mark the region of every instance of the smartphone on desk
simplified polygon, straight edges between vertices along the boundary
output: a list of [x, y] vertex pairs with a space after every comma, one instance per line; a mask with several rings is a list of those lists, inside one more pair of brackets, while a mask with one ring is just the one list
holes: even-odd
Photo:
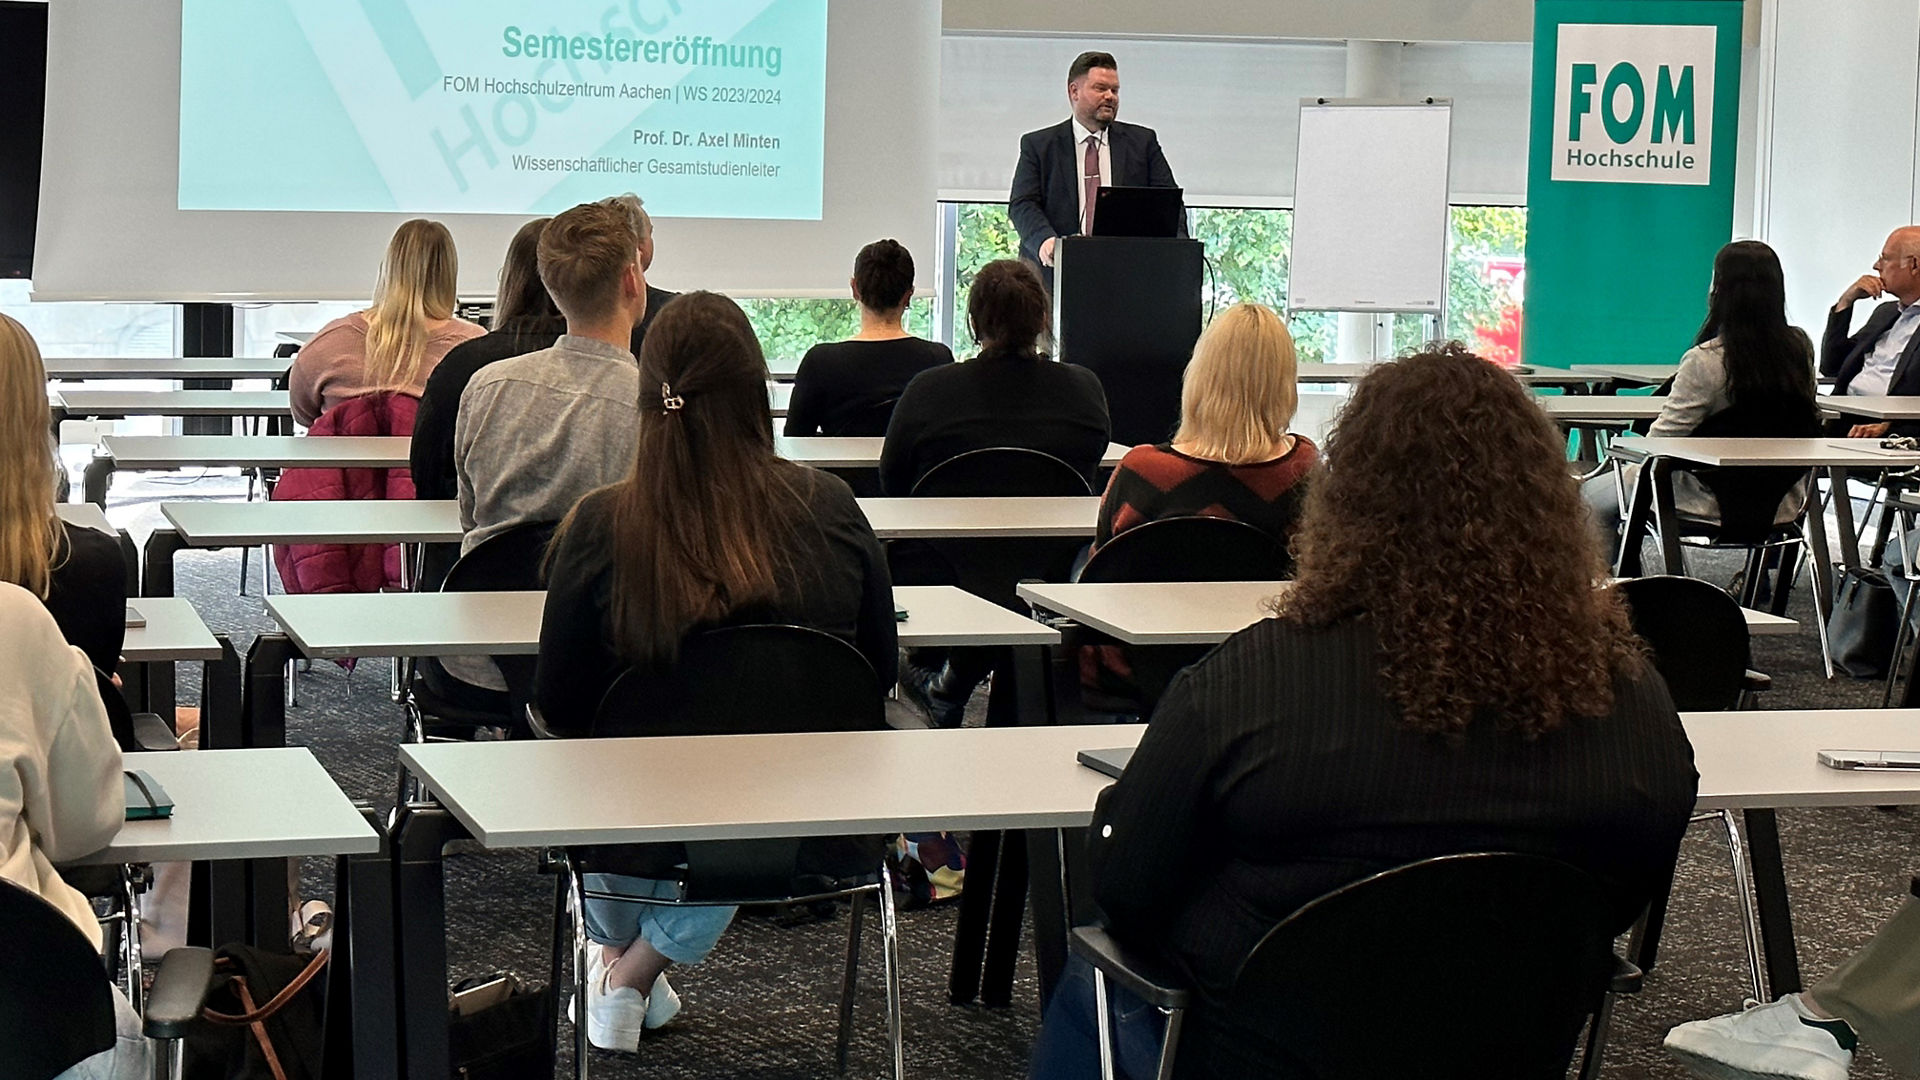
[[130, 629], [135, 628], [143, 628], [148, 624], [145, 616], [133, 605], [129, 603], [125, 607], [125, 627]]
[[1820, 764], [1836, 770], [1887, 771], [1920, 770], [1920, 751], [1844, 750], [1822, 750], [1817, 753]]

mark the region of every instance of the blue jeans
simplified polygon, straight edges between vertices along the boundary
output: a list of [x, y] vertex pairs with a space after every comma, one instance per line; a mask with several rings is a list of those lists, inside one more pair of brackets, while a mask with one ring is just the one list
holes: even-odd
[[54, 1080], [146, 1080], [151, 1074], [149, 1047], [142, 1033], [141, 1020], [117, 985], [112, 994], [116, 1017], [116, 1042], [114, 1047], [84, 1060], [58, 1075]]
[[[738, 909], [731, 906], [638, 903], [588, 897], [584, 901], [583, 920], [587, 937], [599, 944], [621, 948], [641, 938], [667, 959], [679, 965], [697, 964], [710, 953]], [[680, 894], [677, 882], [619, 875], [583, 874], [585, 890], [628, 897], [671, 899]]]
[[[1099, 1045], [1093, 967], [1078, 956], [1071, 957], [1046, 1013], [1030, 1064], [1029, 1080], [1099, 1080]], [[1160, 1011], [1109, 980], [1108, 985], [1109, 1011], [1117, 1050], [1115, 1075], [1130, 1080], [1147, 1080], [1155, 1075], [1165, 1034], [1165, 1021]]]

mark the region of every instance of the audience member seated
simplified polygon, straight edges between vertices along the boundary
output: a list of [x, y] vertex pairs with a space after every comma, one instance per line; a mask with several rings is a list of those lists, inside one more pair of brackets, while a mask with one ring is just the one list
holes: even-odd
[[1770, 1005], [1750, 1004], [1743, 1012], [1678, 1025], [1666, 1036], [1665, 1048], [1698, 1075], [1716, 1080], [1846, 1080], [1857, 1044], [1864, 1042], [1892, 1070], [1903, 1075], [1920, 1073], [1920, 899], [1909, 899], [1865, 946], [1809, 990], [1783, 996]]
[[539, 277], [537, 257], [539, 238], [549, 218], [539, 217], [524, 224], [511, 239], [499, 276], [499, 286], [489, 332], [452, 348], [427, 379], [416, 418], [410, 451], [411, 471], [418, 499], [449, 500], [457, 497], [458, 484], [454, 461], [454, 429], [462, 394], [478, 371], [494, 362], [551, 347], [565, 330], [565, 321]]
[[125, 633], [124, 604], [128, 594], [125, 564], [117, 537], [94, 529], [65, 523], [54, 512], [59, 464], [50, 430], [45, 370], [37, 345], [26, 329], [12, 318], [0, 314], [0, 580], [22, 587], [42, 600], [69, 643], [83, 650], [94, 666], [111, 675], [117, 667]]
[[[1920, 325], [1920, 225], [1895, 229], [1886, 240], [1870, 274], [1864, 275], [1844, 291], [1828, 315], [1820, 352], [1820, 374], [1834, 379], [1834, 396], [1904, 396], [1920, 394], [1920, 367], [1906, 362], [1913, 355], [1916, 330]], [[1920, 422], [1891, 422], [1844, 416], [1835, 425], [1837, 433], [1864, 438], [1878, 438], [1891, 434], [1920, 435]], [[1882, 299], [1857, 333], [1849, 334], [1855, 303], [1866, 298]]]
[[[1664, 404], [1648, 432], [1652, 436], [1690, 436], [1709, 424], [1708, 430], [1736, 425], [1741, 433], [1771, 432], [1788, 438], [1817, 435], [1819, 426], [1811, 339], [1787, 320], [1783, 271], [1774, 250], [1759, 241], [1738, 241], [1722, 246], [1715, 259], [1707, 316], [1692, 347], [1683, 356]], [[1617, 547], [1621, 521], [1620, 484], [1610, 470], [1587, 480], [1582, 493], [1592, 510], [1609, 557]], [[1722, 516], [1714, 493], [1689, 472], [1676, 472], [1672, 484], [1675, 510], [1682, 518], [1716, 524]], [[1794, 521], [1804, 507], [1808, 491], [1804, 478], [1784, 495], [1772, 519], [1778, 524]], [[1624, 493], [1631, 498], [1640, 467], [1623, 468]]]
[[881, 491], [890, 496], [908, 496], [919, 478], [938, 464], [967, 451], [993, 447], [1021, 447], [1053, 454], [1093, 481], [1110, 437], [1105, 398], [1098, 376], [1080, 366], [1053, 362], [1040, 350], [1049, 333], [1051, 301], [1031, 265], [1017, 260], [991, 262], [977, 274], [968, 296], [968, 320], [981, 352], [969, 362], [935, 367], [915, 376], [903, 391], [888, 427], [879, 467]]
[[[491, 364], [475, 375], [460, 399], [454, 443], [458, 500], [463, 530], [462, 555], [493, 535], [522, 524], [559, 522], [586, 493], [620, 480], [632, 466], [639, 425], [637, 362], [626, 346], [646, 311], [647, 288], [628, 216], [618, 207], [594, 202], [573, 207], [552, 219], [541, 233], [537, 248], [538, 275], [566, 321], [566, 332], [551, 347]], [[431, 679], [440, 667], [462, 681], [491, 690], [510, 690], [493, 663], [485, 658], [452, 658], [422, 667]], [[454, 685], [434, 686], [453, 701], [481, 705]]]
[[431, 371], [456, 344], [485, 333], [481, 326], [454, 317], [458, 271], [457, 256], [450, 231], [438, 222], [415, 218], [402, 224], [391, 239], [380, 270], [372, 307], [329, 322], [295, 356], [289, 376], [292, 416], [301, 426], [310, 427], [320, 415], [349, 398], [375, 391], [396, 391], [418, 398]]
[[[879, 487], [886, 496], [909, 496], [922, 476], [941, 463], [970, 451], [998, 447], [1016, 447], [1041, 451], [1062, 460], [1092, 483], [1108, 443], [1109, 426], [1105, 395], [1098, 377], [1084, 367], [1051, 361], [1040, 349], [1049, 332], [1051, 300], [1032, 266], [1019, 260], [998, 260], [982, 268], [968, 293], [968, 319], [981, 352], [969, 362], [936, 366], [912, 378], [896, 405], [886, 433], [879, 465]], [[992, 649], [925, 650], [914, 654], [904, 684], [939, 727], [959, 726], [967, 701], [991, 669]], [[903, 584], [923, 584], [901, 569]]]
[[[1269, 618], [1235, 635], [1171, 683], [1121, 780], [1101, 795], [1088, 835], [1092, 891], [1116, 938], [1177, 968], [1196, 991], [1186, 1028], [1216, 1060], [1181, 1063], [1196, 1076], [1263, 1076], [1276, 1051], [1261, 1030], [1224, 1030], [1220, 1013], [1239, 964], [1272, 926], [1314, 897], [1383, 869], [1442, 854], [1492, 850], [1548, 855], [1594, 874], [1621, 931], [1634, 921], [1671, 872], [1697, 787], [1690, 746], [1665, 687], [1632, 634], [1620, 596], [1595, 585], [1606, 573], [1565, 463], [1562, 436], [1516, 380], [1455, 344], [1383, 365], [1358, 383], [1325, 448], [1330, 468], [1314, 481], [1295, 541], [1298, 577]], [[1091, 969], [1076, 961], [1053, 1000], [1034, 1054], [1034, 1077], [1091, 1077], [1098, 1074]], [[1120, 989], [1115, 1007], [1131, 1077], [1149, 1076], [1161, 1036], [1154, 1012]], [[1499, 1045], [1498, 1018], [1488, 1018], [1488, 1052]]]
[[[1219, 517], [1245, 522], [1285, 542], [1291, 537], [1306, 490], [1305, 480], [1318, 462], [1318, 449], [1307, 437], [1287, 433], [1298, 404], [1296, 352], [1284, 320], [1266, 306], [1242, 302], [1221, 313], [1200, 337], [1183, 377], [1180, 425], [1170, 443], [1136, 446], [1125, 455], [1110, 479], [1099, 508], [1094, 549], [1130, 528], [1163, 518], [1193, 516]], [[1135, 695], [1123, 646], [1087, 646], [1080, 654], [1083, 685], [1111, 698]]]
[[[78, 858], [104, 847], [116, 836], [124, 818], [122, 762], [87, 656], [62, 640], [59, 628], [37, 599], [16, 585], [0, 582], [0, 693], [0, 876], [42, 897], [68, 916], [98, 950], [102, 945], [101, 929], [86, 898], [61, 879], [53, 864]], [[61, 1075], [78, 1080], [145, 1078], [150, 1063], [137, 1016], [117, 988], [114, 993], [118, 1033], [116, 1045]]]
[[[637, 254], [640, 269], [643, 275], [650, 271], [655, 256], [654, 229], [650, 216], [646, 212], [640, 197], [631, 192], [600, 200], [600, 204], [619, 211], [625, 215], [630, 229], [638, 239]], [[637, 356], [641, 349], [647, 330], [666, 304], [681, 294], [647, 284], [647, 302], [645, 314], [633, 330], [630, 339], [630, 351]]]
[[904, 313], [913, 296], [914, 263], [909, 252], [895, 240], [885, 239], [865, 246], [855, 259], [851, 288], [860, 312], [860, 330], [847, 341], [814, 345], [802, 359], [795, 378], [784, 429], [786, 436], [881, 436], [886, 433], [892, 405], [915, 376], [930, 368], [954, 361], [948, 346], [909, 335], [903, 325]]
[[[698, 291], [676, 300], [653, 326], [639, 358], [642, 418], [638, 451], [624, 480], [585, 497], [566, 520], [551, 546], [534, 698], [547, 724], [558, 731], [585, 727], [618, 674], [629, 666], [671, 666], [683, 636], [702, 629], [740, 622], [794, 623], [833, 633], [857, 646], [886, 686], [895, 679], [897, 632], [883, 551], [847, 485], [833, 476], [785, 461], [774, 453], [763, 355], [746, 316], [730, 299]], [[584, 924], [602, 950], [592, 969], [587, 1010], [589, 1039], [601, 1048], [633, 1051], [643, 1030], [661, 1026], [679, 1010], [679, 1001], [664, 977], [669, 965], [696, 963], [707, 955], [732, 917], [732, 908], [668, 907], [589, 899]], [[673, 883], [618, 875], [587, 875], [587, 889], [629, 896], [672, 895]]]

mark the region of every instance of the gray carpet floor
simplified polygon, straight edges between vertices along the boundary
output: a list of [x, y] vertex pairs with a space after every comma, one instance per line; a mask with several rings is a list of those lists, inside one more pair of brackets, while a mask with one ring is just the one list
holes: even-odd
[[[710, 961], [672, 976], [686, 999], [685, 1014], [670, 1029], [646, 1040], [638, 1057], [595, 1053], [596, 1076], [672, 1079], [829, 1077], [846, 928], [844, 913], [828, 921], [755, 914], [737, 920]], [[1748, 993], [1741, 935], [1725, 847], [1715, 825], [1697, 825], [1683, 844], [1660, 963], [1641, 994], [1621, 1005], [1605, 1061], [1607, 1077], [1676, 1078], [1686, 1076], [1658, 1048], [1664, 1032], [1674, 1023], [1736, 1009]], [[1853, 951], [1900, 904], [1920, 863], [1920, 812], [1868, 808], [1782, 811], [1779, 816], [1802, 966], [1810, 982]], [[946, 1003], [945, 982], [956, 911], [946, 906], [904, 914], [902, 923], [908, 1068], [916, 1076], [999, 1079], [1021, 1075], [1038, 1024], [1036, 984], [1030, 959], [1023, 961], [1011, 1009], [960, 1008]], [[503, 969], [546, 982], [553, 881], [539, 874], [531, 852], [456, 854], [447, 863], [449, 958], [453, 978]], [[351, 673], [322, 663], [300, 679], [301, 705], [288, 713], [289, 739], [312, 749], [350, 797], [391, 804], [402, 712], [387, 696], [388, 665], [376, 660]], [[1823, 678], [1806, 590], [1796, 593], [1790, 614], [1804, 624], [1798, 636], [1755, 639], [1754, 666], [1775, 678], [1765, 708], [1877, 706], [1879, 685]], [[228, 551], [184, 553], [178, 563], [179, 593], [193, 600], [210, 627], [233, 633], [240, 648], [271, 625], [260, 602], [258, 552], [251, 566], [249, 596], [238, 596], [239, 554]], [[876, 934], [870, 933], [857, 1011], [852, 1075], [879, 1076], [887, 1072]], [[140, 539], [159, 521], [154, 500], [214, 493], [204, 487], [159, 491], [118, 484], [112, 518]], [[326, 894], [330, 868], [316, 861], [303, 869], [308, 895]], [[1853, 1071], [1860, 1079], [1894, 1076], [1866, 1050]], [[1695, 572], [1725, 584], [1736, 566], [1703, 558]], [[190, 702], [196, 676], [181, 667], [181, 700]]]

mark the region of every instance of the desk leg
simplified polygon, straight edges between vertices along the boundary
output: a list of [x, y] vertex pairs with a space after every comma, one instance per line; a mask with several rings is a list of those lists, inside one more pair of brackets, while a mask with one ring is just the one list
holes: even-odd
[[[1827, 612], [1836, 594], [1833, 562], [1828, 548], [1825, 509], [1819, 494], [1819, 469], [1814, 469], [1809, 472], [1810, 496], [1804, 530], [1813, 572], [1813, 586], [1820, 591], [1821, 602], [1818, 611]], [[1843, 475], [1835, 481], [1830, 493], [1831, 500], [1839, 501], [1847, 498]]]
[[83, 475], [83, 486], [84, 500], [95, 504], [104, 510], [110, 480], [115, 468], [114, 462], [111, 456], [97, 452], [95, 456], [86, 466]]
[[[334, 953], [328, 978], [323, 1055], [327, 1076], [350, 1076], [357, 1080], [397, 1080], [399, 1073], [398, 1004], [394, 976], [395, 972], [392, 852], [375, 811], [362, 807], [362, 814], [383, 840], [377, 853], [340, 857], [336, 863], [336, 893], [334, 911]], [[351, 1062], [350, 1070], [334, 1063]]]
[[1616, 577], [1631, 578], [1642, 576], [1642, 548], [1649, 531], [1652, 502], [1649, 463], [1643, 464], [1636, 477], [1624, 518], [1623, 533], [1614, 571]]
[[1775, 997], [1802, 989], [1776, 819], [1773, 809], [1751, 809], [1744, 812], [1745, 824], [1767, 970], [1769, 992]]
[[222, 659], [203, 663], [199, 745], [201, 749], [239, 748], [246, 745], [241, 664], [228, 634], [222, 633], [214, 635], [222, 650]]
[[1833, 510], [1842, 548], [1841, 556], [1843, 564], [1849, 568], [1855, 568], [1860, 565], [1858, 535], [1854, 520], [1850, 494], [1846, 484], [1848, 469], [1841, 467], [1832, 467], [1829, 471], [1833, 496]]
[[1672, 463], [1668, 459], [1656, 458], [1649, 461], [1642, 472], [1650, 485], [1654, 526], [1659, 533], [1664, 573], [1672, 575], [1684, 575], [1685, 570], [1679, 534], [1680, 532], [1673, 495]]
[[448, 811], [432, 803], [414, 803], [397, 809], [393, 829], [393, 879], [398, 951], [394, 968], [399, 994], [400, 1041], [404, 1075], [411, 1080], [439, 1080], [447, 1075], [449, 1057], [447, 1019], [447, 975], [443, 860], [445, 843], [468, 835]]
[[1034, 943], [1042, 1014], [1047, 1008], [1064, 968], [1068, 951], [1067, 940], [1072, 926], [1093, 923], [1095, 916], [1086, 886], [1084, 828], [1027, 831], [1030, 874], [1029, 892], [1034, 924]]
[[[139, 595], [146, 597], [170, 597], [175, 595], [174, 555], [186, 546], [175, 529], [165, 528], [155, 530], [149, 537], [144, 549]], [[175, 669], [172, 663], [147, 664], [146, 708], [171, 721], [175, 714]]]
[[978, 998], [997, 868], [1003, 836], [999, 831], [977, 831], [971, 834], [967, 863], [967, 877], [962, 894], [949, 980], [949, 998], [953, 1004], [970, 1005]]

